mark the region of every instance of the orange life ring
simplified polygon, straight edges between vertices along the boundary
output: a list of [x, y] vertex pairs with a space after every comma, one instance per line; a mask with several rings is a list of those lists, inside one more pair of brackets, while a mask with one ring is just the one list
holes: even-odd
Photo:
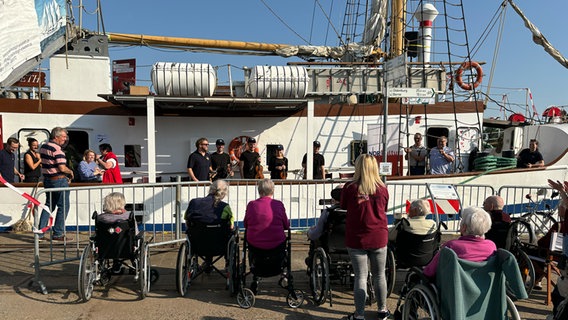
[[[481, 67], [478, 62], [472, 61], [463, 62], [456, 72], [456, 82], [460, 88], [468, 91], [478, 87], [481, 83], [483, 78], [483, 71]], [[471, 69], [476, 69], [476, 80], [473, 84], [469, 83], [464, 83], [462, 77], [464, 70], [468, 70]]]
[[[238, 163], [241, 153], [245, 150], [246, 146], [246, 144], [250, 136], [240, 136], [236, 137], [230, 142], [229, 147], [229, 155], [232, 163]], [[258, 148], [255, 147], [254, 151], [258, 153]]]

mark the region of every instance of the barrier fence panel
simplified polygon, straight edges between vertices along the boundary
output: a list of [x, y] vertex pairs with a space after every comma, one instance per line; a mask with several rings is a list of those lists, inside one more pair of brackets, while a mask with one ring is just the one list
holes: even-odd
[[[124, 194], [127, 202], [126, 210], [134, 212], [140, 230], [144, 230], [148, 240], [152, 238], [151, 248], [183, 241], [185, 227], [184, 214], [191, 199], [206, 196], [209, 190], [210, 182], [178, 182], [143, 184], [101, 185], [40, 190], [37, 195], [38, 201], [45, 203], [46, 197], [57, 191], [69, 192], [69, 213], [65, 222], [65, 230], [70, 239], [66, 242], [43, 241], [40, 251], [39, 240], [35, 240], [35, 251], [34, 264], [36, 271], [36, 280], [41, 286], [40, 271], [41, 267], [78, 259], [94, 230], [93, 211], [102, 212], [104, 196], [112, 192], [120, 192]], [[316, 224], [322, 209], [329, 205], [333, 188], [346, 182], [345, 180], [305, 180], [299, 181], [275, 180], [274, 198], [283, 202], [293, 229], [302, 230]], [[257, 180], [248, 180], [230, 179], [229, 184], [229, 192], [224, 200], [230, 205], [236, 222], [241, 228], [248, 202], [258, 198]], [[394, 221], [393, 217], [406, 212], [406, 203], [416, 199], [430, 197], [426, 184], [404, 184], [388, 183], [390, 198], [387, 212], [390, 225]], [[461, 198], [467, 205], [480, 204], [486, 195], [492, 191], [490, 186], [457, 186]], [[38, 227], [40, 213], [36, 211], [34, 223]], [[49, 245], [46, 253], [45, 242]], [[51, 236], [51, 231], [47, 231], [47, 236]]]

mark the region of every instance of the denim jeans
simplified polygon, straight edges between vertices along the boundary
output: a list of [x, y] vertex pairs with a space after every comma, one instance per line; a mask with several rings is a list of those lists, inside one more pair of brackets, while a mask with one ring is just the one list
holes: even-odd
[[[53, 236], [63, 236], [65, 229], [65, 220], [68, 214], [70, 204], [69, 199], [70, 191], [59, 191], [55, 192], [50, 192], [46, 193], [46, 201], [45, 205], [53, 212], [56, 206], [57, 207], [57, 211], [53, 227]], [[44, 179], [44, 189], [53, 188], [66, 188], [69, 186], [67, 178], [63, 178], [55, 180]], [[47, 211], [43, 210], [41, 214], [39, 225], [40, 229], [48, 225], [49, 214]]]
[[372, 281], [377, 299], [378, 311], [386, 310], [387, 291], [387, 287], [385, 271], [387, 252], [387, 246], [379, 249], [359, 249], [347, 248], [351, 261], [354, 273], [354, 292], [355, 316], [363, 316], [364, 314], [367, 291], [367, 279], [369, 271], [369, 261], [371, 266]]

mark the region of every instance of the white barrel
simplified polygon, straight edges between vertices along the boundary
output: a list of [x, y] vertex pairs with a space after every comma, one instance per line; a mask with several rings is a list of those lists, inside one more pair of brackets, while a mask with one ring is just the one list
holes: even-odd
[[263, 98], [303, 98], [307, 95], [309, 78], [306, 68], [299, 66], [255, 66], [252, 70], [248, 81], [250, 94], [254, 97]]
[[202, 97], [212, 96], [215, 90], [217, 82], [217, 77], [215, 69], [209, 64], [186, 63], [158, 62], [153, 65], [151, 72], [151, 78], [154, 89], [157, 95]]

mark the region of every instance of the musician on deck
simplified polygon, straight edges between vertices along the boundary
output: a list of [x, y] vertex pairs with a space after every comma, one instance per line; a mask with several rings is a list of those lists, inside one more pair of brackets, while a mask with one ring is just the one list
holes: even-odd
[[247, 140], [246, 151], [242, 152], [239, 158], [240, 162], [239, 163], [241, 178], [246, 179], [256, 179], [256, 168], [260, 163], [260, 157], [259, 153], [255, 151], [256, 143], [256, 139], [250, 136]]
[[215, 181], [219, 179], [224, 179], [229, 176], [233, 176], [233, 173], [231, 169], [231, 163], [230, 156], [224, 152], [225, 147], [225, 143], [223, 139], [217, 139], [216, 144], [217, 151], [210, 156], [211, 160], [211, 167], [213, 171], [212, 177], [212, 181]]
[[276, 148], [275, 154], [269, 161], [268, 169], [271, 173], [270, 179], [286, 179], [287, 175], [288, 167], [288, 159], [284, 155], [283, 151], [284, 147], [281, 145], [277, 145]]

